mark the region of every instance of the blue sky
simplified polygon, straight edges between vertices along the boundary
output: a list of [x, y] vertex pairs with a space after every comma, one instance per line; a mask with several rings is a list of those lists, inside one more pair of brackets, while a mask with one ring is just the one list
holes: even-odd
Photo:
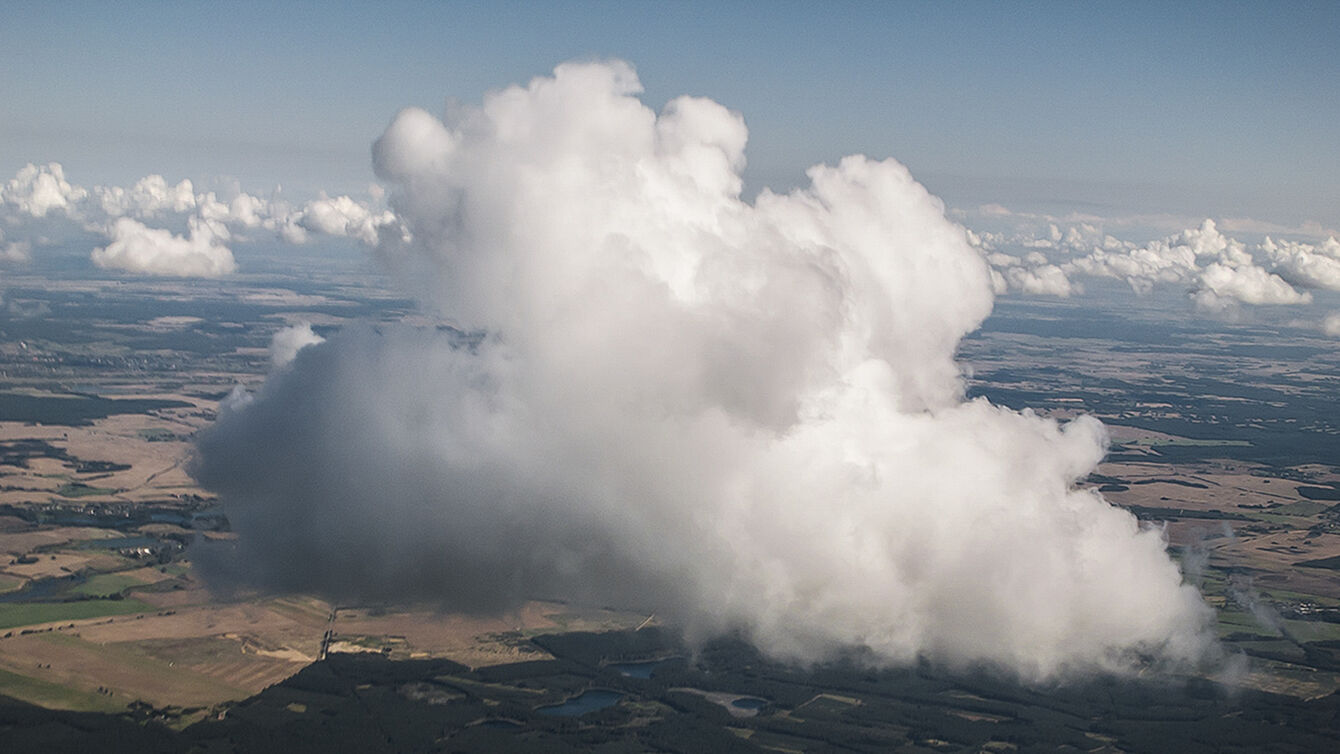
[[1340, 128], [1340, 3], [891, 3], [311, 3], [8, 3], [0, 32], [0, 169], [8, 176], [27, 162], [59, 161], [78, 183], [127, 183], [149, 172], [204, 182], [222, 175], [256, 191], [281, 183], [297, 192], [361, 190], [372, 178], [367, 148], [399, 108], [414, 104], [438, 113], [448, 97], [476, 103], [484, 91], [541, 75], [568, 58], [620, 57], [637, 66], [653, 108], [681, 93], [707, 96], [743, 113], [751, 129], [748, 183], [784, 187], [802, 181], [804, 167], [854, 152], [895, 157], [955, 207], [996, 202], [1015, 208], [1079, 208], [1099, 214], [1165, 212], [1340, 225]]

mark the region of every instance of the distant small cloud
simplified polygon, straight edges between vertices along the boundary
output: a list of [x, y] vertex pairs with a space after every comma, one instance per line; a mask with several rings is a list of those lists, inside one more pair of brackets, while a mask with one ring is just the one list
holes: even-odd
[[1340, 337], [1340, 312], [1332, 312], [1325, 317], [1322, 323], [1322, 329], [1325, 334], [1332, 337]]
[[284, 328], [275, 333], [270, 344], [270, 357], [275, 368], [280, 369], [287, 367], [296, 357], [299, 351], [308, 346], [323, 343], [325, 339], [313, 331], [310, 323], [304, 322], [299, 324]]
[[[1011, 292], [1067, 298], [1081, 289], [1069, 279], [1066, 272], [1060, 266], [1051, 263], [1046, 256], [1038, 252], [1032, 252], [1021, 258], [1000, 252], [985, 252], [985, 258], [991, 266], [992, 286], [996, 295], [1004, 295]], [[969, 242], [981, 249], [985, 240], [969, 231]]]
[[1190, 286], [1192, 302], [1204, 311], [1221, 312], [1241, 304], [1258, 305], [1282, 305], [1311, 303], [1311, 294], [1294, 288], [1290, 281], [1265, 268], [1242, 242], [1224, 235], [1212, 219], [1205, 219], [1199, 226], [1143, 245], [1135, 245], [1106, 235], [1101, 246], [1064, 264], [1065, 269], [1084, 275], [1122, 279], [1138, 294], [1146, 294], [1159, 284], [1176, 284]]
[[[258, 231], [268, 231], [287, 244], [306, 244], [313, 234], [352, 238], [370, 246], [377, 244], [383, 232], [390, 231], [392, 238], [409, 239], [395, 214], [380, 206], [385, 194], [380, 188], [370, 192], [371, 201], [361, 201], [348, 196], [325, 196], [298, 206], [273, 196], [267, 199], [236, 190], [232, 196], [222, 198], [213, 192], [197, 192], [188, 178], [174, 184], [158, 174], [148, 175], [128, 187], [98, 186], [87, 189], [67, 181], [63, 167], [55, 162], [40, 166], [29, 164], [0, 188], [0, 229], [8, 228], [19, 236], [0, 248], [0, 261], [25, 261], [33, 248], [32, 233], [64, 226], [107, 237], [109, 243], [92, 256], [98, 266], [148, 274], [184, 276], [216, 276], [232, 272], [236, 268], [230, 251], [223, 242], [247, 242]], [[187, 235], [177, 234], [183, 223], [187, 226]]]
[[1311, 294], [1298, 291], [1278, 276], [1254, 265], [1233, 266], [1217, 262], [1211, 264], [1202, 271], [1199, 278], [1199, 287], [1192, 295], [1197, 307], [1209, 311], [1222, 311], [1238, 303], [1257, 305], [1282, 305], [1311, 303]]
[[129, 215], [141, 218], [171, 212], [181, 214], [195, 209], [198, 202], [191, 181], [185, 179], [172, 186], [160, 175], [145, 176], [128, 189], [120, 187], [95, 187], [92, 193], [103, 212], [112, 217]]
[[20, 242], [5, 242], [5, 236], [2, 230], [0, 230], [0, 262], [25, 262], [29, 261], [31, 254], [31, 243], [26, 241]]
[[227, 239], [227, 231], [220, 225], [192, 218], [188, 235], [184, 237], [159, 228], [150, 228], [134, 219], [122, 217], [116, 220], [110, 232], [111, 242], [105, 247], [94, 249], [90, 256], [96, 266], [106, 269], [116, 269], [153, 275], [184, 277], [217, 277], [232, 273], [236, 267], [232, 253], [222, 242]]
[[29, 164], [19, 170], [15, 177], [6, 183], [0, 193], [5, 203], [32, 217], [43, 217], [54, 210], [65, 209], [86, 198], [89, 193], [84, 189], [70, 184], [65, 178], [62, 166], [56, 162], [40, 166]]
[[27, 241], [20, 242], [11, 242], [0, 245], [0, 261], [12, 263], [30, 262], [32, 245]]
[[319, 199], [307, 203], [296, 222], [307, 230], [329, 235], [355, 238], [368, 245], [376, 245], [378, 238], [378, 228], [396, 223], [394, 214], [388, 211], [374, 213], [367, 204], [358, 202], [347, 196], [340, 196], [333, 198], [323, 196]]

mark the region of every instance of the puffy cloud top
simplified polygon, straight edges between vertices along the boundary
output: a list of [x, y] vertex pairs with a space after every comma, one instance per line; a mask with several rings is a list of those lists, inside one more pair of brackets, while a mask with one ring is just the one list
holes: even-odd
[[356, 238], [370, 245], [376, 245], [378, 238], [378, 228], [395, 223], [394, 215], [388, 212], [374, 214], [367, 205], [356, 201], [347, 196], [333, 198], [323, 197], [308, 203], [297, 221], [306, 229], [332, 236], [343, 236]]
[[130, 215], [141, 217], [150, 216], [167, 212], [184, 213], [194, 209], [198, 205], [191, 181], [185, 179], [171, 187], [161, 175], [150, 175], [141, 179], [128, 190], [120, 187], [95, 187], [94, 192], [103, 212], [112, 217]]
[[55, 162], [42, 166], [29, 164], [20, 170], [13, 179], [7, 182], [0, 194], [5, 202], [16, 207], [19, 211], [34, 217], [42, 217], [56, 209], [66, 209], [87, 197], [87, 191], [66, 181], [62, 166]]
[[709, 100], [680, 98], [657, 113], [643, 105], [631, 66], [616, 63], [565, 64], [548, 76], [494, 93], [445, 122], [414, 108], [400, 113], [374, 147], [376, 173], [392, 185], [391, 204], [408, 233], [384, 235], [380, 250], [425, 302], [474, 337], [405, 327], [355, 328], [316, 346], [272, 376], [253, 400], [227, 411], [200, 442], [199, 480], [219, 493], [240, 536], [234, 556], [211, 561], [215, 572], [278, 588], [316, 589], [338, 597], [433, 598], [455, 609], [503, 610], [537, 594], [657, 609], [696, 634], [736, 629], [776, 656], [811, 660], [853, 647], [889, 664], [928, 657], [956, 663], [993, 662], [1035, 679], [1091, 667], [1123, 667], [1139, 652], [1189, 662], [1206, 651], [1208, 610], [1166, 554], [1161, 534], [1075, 484], [1095, 466], [1106, 448], [1102, 427], [1090, 418], [1064, 424], [963, 398], [954, 348], [992, 308], [991, 269], [939, 203], [896, 162], [853, 157], [809, 170], [810, 186], [784, 195], [763, 191], [752, 204], [739, 197], [746, 130], [740, 116]]
[[1310, 244], [1298, 242], [1275, 241], [1267, 236], [1262, 247], [1278, 273], [1287, 280], [1301, 286], [1331, 290], [1340, 290], [1340, 243], [1333, 236], [1320, 244]]
[[1192, 286], [1191, 296], [1198, 308], [1209, 311], [1222, 311], [1242, 303], [1254, 305], [1273, 304], [1305, 304], [1311, 301], [1310, 293], [1297, 291], [1285, 279], [1261, 266], [1242, 242], [1223, 236], [1212, 219], [1206, 219], [1199, 228], [1187, 230], [1141, 247], [1115, 240], [1067, 263], [1070, 269], [1083, 274], [1123, 278], [1139, 293], [1148, 293], [1156, 283], [1177, 283]]

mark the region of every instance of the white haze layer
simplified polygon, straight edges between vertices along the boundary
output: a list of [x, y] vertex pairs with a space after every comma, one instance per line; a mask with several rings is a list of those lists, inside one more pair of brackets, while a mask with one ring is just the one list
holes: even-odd
[[1089, 490], [1075, 489], [1105, 453], [1105, 431], [1090, 417], [1064, 424], [977, 400], [965, 401], [954, 349], [992, 309], [992, 279], [987, 264], [934, 198], [899, 163], [855, 157], [811, 169], [808, 189], [740, 200], [746, 129], [740, 116], [711, 101], [682, 96], [657, 114], [642, 104], [634, 70], [615, 62], [562, 65], [550, 77], [499, 92], [445, 122], [419, 109], [401, 111], [374, 147], [375, 166], [408, 233], [380, 247], [430, 307], [477, 338], [405, 327], [353, 329], [312, 346], [201, 439], [197, 477], [221, 496], [240, 538], [237, 552], [214, 566], [271, 588], [313, 589], [344, 599], [430, 598], [456, 610], [505, 610], [530, 597], [560, 597], [653, 610], [699, 636], [737, 630], [773, 656], [810, 661], [855, 648], [883, 664], [932, 659], [1003, 666], [1029, 678], [1128, 665], [1136, 655], [1194, 662], [1206, 652], [1208, 609], [1165, 552], [1165, 539]]

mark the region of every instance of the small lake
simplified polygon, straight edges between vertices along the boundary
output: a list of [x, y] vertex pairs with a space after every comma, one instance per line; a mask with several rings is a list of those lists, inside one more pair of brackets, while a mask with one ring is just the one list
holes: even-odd
[[613, 705], [622, 699], [624, 694], [620, 692], [600, 689], [591, 689], [576, 697], [570, 699], [561, 704], [542, 707], [537, 710], [540, 714], [552, 716], [577, 717]]
[[762, 699], [751, 697], [741, 697], [731, 701], [729, 706], [756, 713], [767, 705], [767, 701]]

